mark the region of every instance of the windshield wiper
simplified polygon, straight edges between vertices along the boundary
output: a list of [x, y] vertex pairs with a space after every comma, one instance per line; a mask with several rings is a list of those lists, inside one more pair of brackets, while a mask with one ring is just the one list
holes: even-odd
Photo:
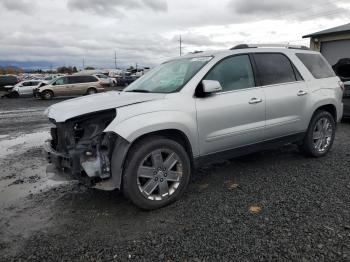
[[146, 93], [150, 93], [150, 91], [141, 89], [132, 89], [134, 90], [125, 91], [128, 92], [133, 92]]

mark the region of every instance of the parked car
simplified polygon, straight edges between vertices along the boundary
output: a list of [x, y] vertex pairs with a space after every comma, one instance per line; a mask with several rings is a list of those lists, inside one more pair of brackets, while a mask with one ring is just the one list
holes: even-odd
[[124, 76], [119, 78], [118, 77], [117, 84], [119, 86], [127, 86], [133, 82], [138, 78], [134, 76]]
[[226, 51], [197, 53], [174, 59], [162, 64], [133, 83], [122, 92], [111, 92], [81, 99], [74, 99], [52, 105], [45, 113], [56, 126], [51, 130], [52, 140], [47, 142], [45, 146], [50, 162], [60, 169], [66, 168], [77, 178], [95, 188], [106, 190], [121, 189], [132, 202], [143, 209], [153, 209], [162, 207], [178, 200], [185, 191], [193, 169], [202, 165], [286, 144], [294, 143], [306, 154], [313, 157], [324, 157], [332, 147], [335, 136], [336, 124], [342, 118], [343, 110], [342, 98], [343, 92], [343, 85], [330, 66], [320, 53], [296, 47], [280, 48], [266, 48], [244, 45]]
[[340, 59], [333, 67], [334, 70], [336, 74], [340, 77], [342, 81], [350, 81], [350, 58], [342, 58], [344, 59]]
[[346, 118], [350, 118], [350, 81], [346, 81], [348, 82], [344, 82], [344, 93], [343, 97], [344, 109], [344, 117]]
[[9, 89], [13, 88], [19, 81], [17, 77], [18, 76], [10, 75], [0, 75], [0, 95], [5, 94], [7, 94]]
[[110, 86], [115, 86], [116, 84], [116, 80], [107, 76], [103, 74], [94, 74], [94, 76], [96, 76], [100, 81], [102, 85], [112, 87]]
[[94, 94], [100, 92], [104, 92], [105, 90], [96, 76], [86, 75], [76, 75], [72, 76], [68, 76], [60, 77], [51, 81], [51, 82], [46, 85], [42, 86], [38, 88], [34, 89], [34, 96], [44, 99], [51, 99], [55, 96], [66, 96], [83, 95], [87, 95]]
[[41, 85], [42, 81], [36, 80], [27, 80], [18, 83], [12, 88], [8, 90], [8, 94], [5, 96], [12, 98], [16, 98], [22, 96], [33, 96], [33, 90]]

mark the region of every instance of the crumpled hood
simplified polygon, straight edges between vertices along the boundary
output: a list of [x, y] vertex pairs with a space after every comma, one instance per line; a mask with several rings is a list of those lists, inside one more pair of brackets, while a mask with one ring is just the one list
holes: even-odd
[[137, 103], [164, 98], [165, 94], [153, 93], [120, 92], [112, 91], [98, 94], [90, 95], [69, 100], [55, 104], [46, 109], [45, 115], [57, 122], [63, 122], [74, 117], [86, 114], [109, 109], [121, 107]]

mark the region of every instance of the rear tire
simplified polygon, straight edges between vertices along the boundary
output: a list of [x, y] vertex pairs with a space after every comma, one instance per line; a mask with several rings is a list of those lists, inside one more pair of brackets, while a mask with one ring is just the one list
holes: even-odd
[[48, 90], [46, 90], [42, 92], [41, 97], [42, 99], [46, 100], [50, 100], [52, 99], [54, 95], [52, 91]]
[[90, 95], [98, 93], [96, 92], [98, 91], [94, 88], [89, 88], [87, 91], [87, 95]]
[[126, 161], [126, 167], [123, 176], [123, 191], [125, 196], [141, 209], [150, 210], [163, 207], [179, 199], [185, 191], [189, 182], [191, 173], [191, 163], [188, 155], [183, 146], [173, 140], [157, 136], [153, 136], [140, 141], [131, 148]]
[[299, 148], [304, 153], [309, 156], [314, 157], [322, 157], [326, 155], [332, 147], [334, 140], [335, 136], [336, 126], [335, 121], [333, 117], [329, 112], [325, 111], [316, 111], [310, 122], [308, 129], [302, 144]]

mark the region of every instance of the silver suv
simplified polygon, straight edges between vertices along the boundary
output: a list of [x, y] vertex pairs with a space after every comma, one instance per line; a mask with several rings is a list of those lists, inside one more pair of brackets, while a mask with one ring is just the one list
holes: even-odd
[[74, 177], [83, 181], [91, 187], [106, 190], [121, 189], [132, 202], [143, 209], [155, 209], [166, 205], [180, 198], [189, 183], [191, 173], [197, 166], [289, 143], [296, 143], [303, 153], [313, 157], [322, 157], [330, 150], [335, 136], [336, 124], [342, 117], [343, 110], [342, 99], [344, 86], [320, 53], [307, 50], [301, 47], [265, 48], [241, 45], [230, 50], [215, 52], [203, 52], [173, 59], [162, 64], [133, 83], [122, 92], [114, 91], [66, 101], [54, 105], [47, 109], [46, 114], [55, 125], [51, 130], [52, 140], [46, 142], [49, 161], [60, 169], [67, 169]]

